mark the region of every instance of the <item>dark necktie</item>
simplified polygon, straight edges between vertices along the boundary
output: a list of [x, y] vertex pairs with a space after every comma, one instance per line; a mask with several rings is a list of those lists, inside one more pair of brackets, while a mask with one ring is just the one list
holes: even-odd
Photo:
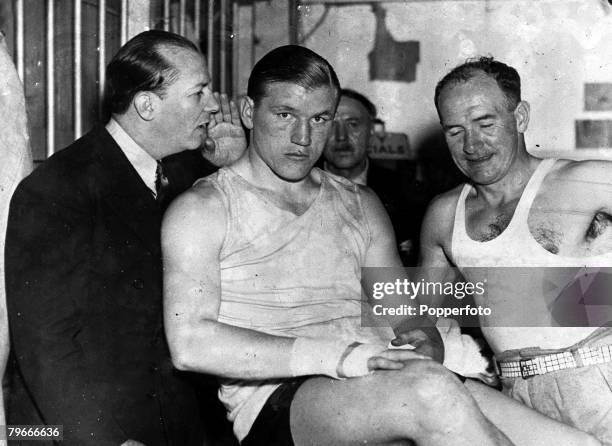
[[156, 194], [156, 198], [158, 202], [162, 202], [167, 191], [168, 190], [169, 182], [167, 178], [163, 172], [163, 166], [161, 162], [157, 160], [156, 177], [155, 182]]

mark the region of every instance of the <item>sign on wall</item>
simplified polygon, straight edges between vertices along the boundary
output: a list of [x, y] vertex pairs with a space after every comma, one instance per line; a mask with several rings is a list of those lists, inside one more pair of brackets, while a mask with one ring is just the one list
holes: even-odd
[[414, 159], [414, 154], [411, 153], [410, 147], [407, 135], [403, 133], [398, 133], [386, 132], [383, 136], [375, 135], [371, 138], [369, 150], [369, 156], [374, 159], [384, 159], [403, 160]]

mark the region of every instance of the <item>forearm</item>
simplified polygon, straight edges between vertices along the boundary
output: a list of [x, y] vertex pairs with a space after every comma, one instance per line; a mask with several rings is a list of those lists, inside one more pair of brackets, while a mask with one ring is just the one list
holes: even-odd
[[218, 376], [249, 379], [262, 379], [279, 378], [291, 376], [289, 365], [294, 338], [274, 336], [251, 330], [233, 326], [210, 320], [203, 320], [193, 324], [181, 324], [171, 328], [168, 323], [167, 335], [173, 362], [177, 369], [212, 374]]
[[368, 359], [386, 349], [384, 345], [361, 344], [332, 339], [312, 338], [292, 338], [271, 335], [213, 321], [201, 321], [198, 327], [178, 333], [171, 330], [168, 336], [173, 362], [178, 369], [211, 374], [218, 376], [250, 380], [288, 378], [298, 376], [323, 375], [335, 378], [361, 376], [368, 373], [367, 363]]

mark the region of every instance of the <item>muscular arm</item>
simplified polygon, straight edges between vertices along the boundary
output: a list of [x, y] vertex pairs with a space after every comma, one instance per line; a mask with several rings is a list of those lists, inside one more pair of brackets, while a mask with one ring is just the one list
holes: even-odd
[[[454, 190], [434, 198], [427, 210], [422, 225], [419, 264], [419, 279], [432, 282], [441, 282], [452, 281], [456, 276], [450, 256], [456, 199]], [[433, 306], [441, 304], [442, 296], [437, 296], [429, 300], [428, 304]]]
[[164, 316], [166, 332], [174, 365], [179, 369], [213, 374], [219, 376], [248, 379], [291, 377], [290, 360], [293, 339], [274, 336], [218, 322], [221, 294], [219, 257], [226, 230], [225, 209], [219, 192], [210, 186], [200, 185], [181, 196], [174, 202], [165, 215], [162, 230], [162, 241], [164, 272]]
[[[385, 267], [384, 271], [364, 269], [364, 283], [367, 288], [371, 282], [393, 280], [397, 278], [409, 278], [403, 268], [397, 252], [393, 232], [389, 218], [382, 204], [373, 192], [368, 189], [363, 189], [363, 199], [364, 207], [372, 235], [371, 242], [367, 252], [365, 264], [366, 267]], [[419, 316], [390, 316], [389, 321], [397, 334], [402, 336], [402, 341], [394, 342], [395, 345], [410, 343], [416, 347], [415, 351], [424, 354], [442, 362], [444, 349], [440, 335], [435, 326], [435, 321]], [[405, 296], [387, 296], [385, 304], [398, 308], [402, 303], [407, 303]], [[366, 277], [370, 272], [374, 273], [377, 277]]]
[[220, 263], [219, 259], [227, 224], [223, 202], [219, 192], [208, 185], [200, 185], [178, 198], [166, 213], [162, 230], [162, 242], [164, 265], [164, 315], [166, 332], [174, 365], [179, 369], [208, 373], [225, 377], [247, 379], [268, 379], [320, 374], [335, 377], [361, 376], [370, 370], [379, 368], [394, 369], [403, 367], [402, 361], [421, 356], [411, 352], [384, 352], [384, 346], [370, 345], [349, 346], [345, 341], [315, 338], [290, 338], [271, 335], [218, 322], [221, 298]]
[[604, 238], [603, 246], [598, 247], [603, 251], [608, 251], [612, 246], [610, 228], [612, 224], [612, 161], [597, 161], [570, 162], [563, 173], [567, 179], [563, 180], [573, 186], [576, 192], [573, 196], [568, 194], [570, 200], [577, 200], [576, 207], [580, 205], [586, 205], [590, 211], [589, 213], [590, 221], [584, 235], [584, 240], [588, 243], [601, 243]]

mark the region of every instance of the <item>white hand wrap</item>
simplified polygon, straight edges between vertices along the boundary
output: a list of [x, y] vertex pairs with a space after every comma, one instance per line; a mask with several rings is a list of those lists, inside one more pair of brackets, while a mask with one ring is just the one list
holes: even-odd
[[362, 344], [356, 342], [348, 345], [344, 341], [330, 340], [318, 338], [308, 338], [300, 337], [295, 339], [292, 350], [290, 362], [290, 368], [293, 376], [324, 375], [335, 378], [354, 377], [365, 375], [369, 373], [367, 362], [370, 357], [375, 356], [386, 349], [384, 345]]
[[366, 375], [370, 373], [367, 363], [370, 358], [377, 355], [386, 350], [384, 345], [352, 343], [347, 349], [344, 355], [344, 359], [339, 367], [340, 371], [339, 372], [342, 377], [356, 377]]

